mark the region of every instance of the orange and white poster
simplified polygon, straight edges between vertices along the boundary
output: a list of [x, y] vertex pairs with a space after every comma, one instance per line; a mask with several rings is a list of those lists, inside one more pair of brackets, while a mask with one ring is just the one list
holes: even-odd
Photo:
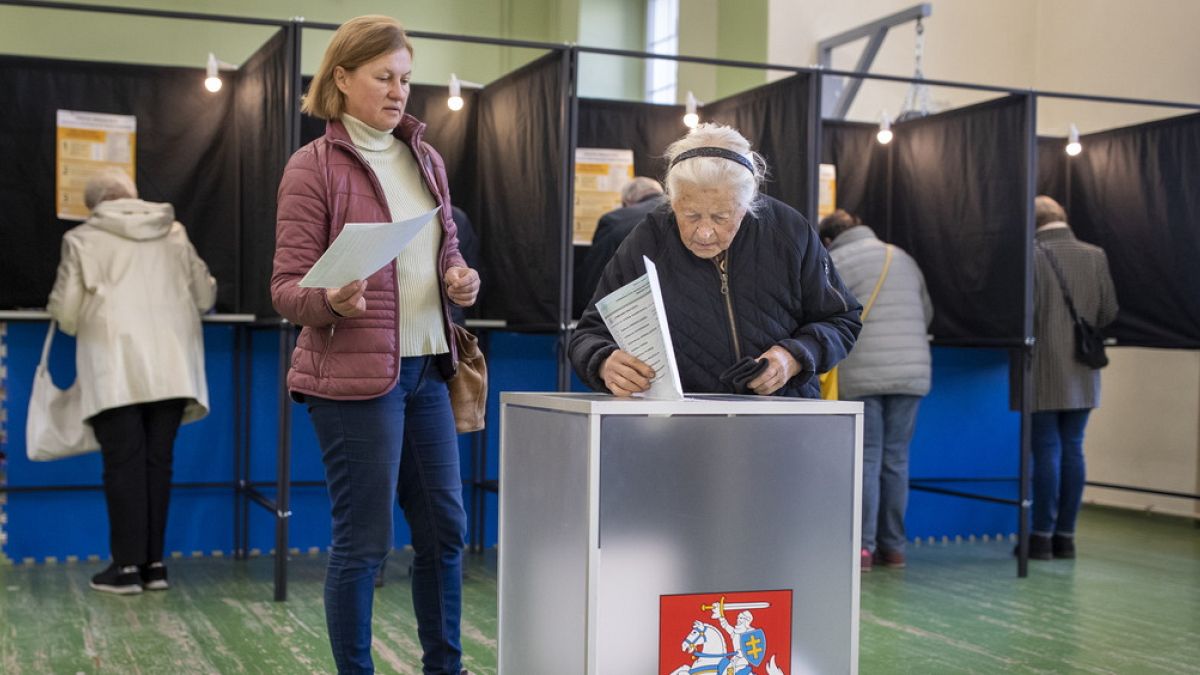
[[573, 243], [580, 245], [590, 245], [600, 216], [621, 206], [620, 192], [623, 186], [634, 177], [633, 151], [628, 149], [576, 148], [575, 161], [575, 194]]
[[660, 596], [658, 675], [687, 675], [695, 673], [746, 675], [787, 675], [791, 672], [792, 590], [724, 592]]
[[819, 167], [818, 206], [818, 219], [821, 219], [833, 213], [836, 209], [836, 166], [822, 163]]
[[135, 179], [135, 157], [136, 117], [132, 116], [63, 110], [57, 110], [56, 212], [60, 219], [83, 221], [89, 213], [84, 201], [84, 189], [91, 176], [104, 169], [119, 168]]

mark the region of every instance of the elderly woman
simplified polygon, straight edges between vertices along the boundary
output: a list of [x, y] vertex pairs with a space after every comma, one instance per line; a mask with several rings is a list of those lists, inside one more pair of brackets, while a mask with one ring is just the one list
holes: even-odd
[[642, 255], [650, 258], [659, 270], [664, 305], [684, 391], [819, 397], [818, 373], [827, 371], [848, 354], [860, 329], [860, 306], [834, 270], [814, 228], [794, 209], [758, 191], [766, 165], [741, 134], [726, 125], [702, 124], [667, 149], [669, 167], [665, 182], [669, 201], [648, 215], [623, 244], [603, 272], [600, 283], [570, 342], [570, 358], [579, 377], [593, 389], [624, 396], [647, 390], [655, 373], [644, 363], [618, 347], [595, 308], [595, 301], [645, 273]]
[[134, 182], [120, 170], [108, 170], [91, 179], [85, 187], [85, 203], [92, 212], [86, 222], [64, 234], [61, 262], [47, 308], [64, 332], [77, 336], [76, 357], [83, 416], [91, 425], [101, 446], [104, 489], [109, 519], [112, 564], [90, 580], [92, 589], [124, 595], [169, 588], [163, 559], [175, 437], [180, 424], [203, 418], [209, 412], [200, 315], [213, 307], [216, 283], [190, 242], [171, 205], [138, 200]]
[[[293, 398], [306, 403], [321, 448], [332, 512], [332, 534], [324, 596], [329, 637], [338, 673], [371, 673], [373, 576], [393, 547], [393, 503], [398, 498], [411, 532], [413, 550], [412, 592], [425, 673], [460, 673], [461, 566], [466, 527], [457, 439], [446, 381], [457, 366], [448, 330], [450, 305], [470, 306], [478, 293], [479, 278], [461, 257], [442, 158], [422, 139], [426, 126], [405, 112], [412, 75], [412, 46], [400, 22], [385, 16], [363, 16], [347, 22], [336, 31], [303, 101], [302, 111], [329, 120], [325, 135], [297, 151], [288, 163], [279, 190], [272, 298], [279, 313], [302, 328], [286, 379]], [[301, 288], [298, 283], [348, 222], [391, 222], [427, 212], [438, 206], [437, 214], [391, 264], [340, 289]]]

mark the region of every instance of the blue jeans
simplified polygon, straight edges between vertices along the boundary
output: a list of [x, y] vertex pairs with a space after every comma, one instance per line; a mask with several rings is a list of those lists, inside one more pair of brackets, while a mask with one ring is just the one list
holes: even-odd
[[862, 547], [873, 552], [878, 548], [887, 552], [904, 553], [906, 542], [905, 525], [904, 521], [908, 494], [908, 464], [909, 446], [914, 430], [917, 413], [921, 397], [909, 395], [878, 395], [859, 398], [864, 404], [863, 475], [862, 506]]
[[372, 673], [371, 628], [375, 573], [393, 547], [393, 501], [398, 498], [411, 531], [414, 552], [412, 590], [419, 639], [422, 646], [424, 674], [461, 672], [460, 620], [461, 616], [462, 555], [465, 548], [466, 524], [457, 439], [447, 386], [432, 357], [403, 357], [399, 381], [393, 390], [380, 398], [358, 401], [338, 401], [308, 396], [308, 410], [321, 446], [332, 513], [332, 537], [324, 593], [327, 627], [338, 673]]
[[1040, 535], [1073, 535], [1085, 485], [1085, 463], [1083, 451], [1083, 437], [1090, 409], [1034, 412], [1032, 416], [1031, 441], [1033, 460], [1032, 483], [1033, 500], [1032, 507], [1032, 533]]

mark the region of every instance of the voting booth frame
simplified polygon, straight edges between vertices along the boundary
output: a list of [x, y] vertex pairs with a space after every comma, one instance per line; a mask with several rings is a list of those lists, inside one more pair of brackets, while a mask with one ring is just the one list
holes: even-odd
[[[1016, 177], [1009, 201], [1019, 205], [1015, 221], [1024, 223], [1015, 237], [1011, 314], [1006, 330], [999, 336], [974, 335], [936, 338], [935, 345], [1012, 349], [1015, 357], [1020, 418], [1018, 496], [1014, 499], [914, 482], [913, 489], [1012, 506], [1018, 513], [1018, 576], [1027, 574], [1030, 364], [1032, 341], [1032, 202], [1038, 183], [1037, 99], [1055, 98], [1200, 110], [1197, 104], [1010, 89], [971, 84], [698, 57], [657, 55], [640, 52], [410, 31], [414, 39], [470, 43], [545, 51], [546, 56], [515, 74], [526, 78], [536, 65], [539, 86], [553, 94], [557, 105], [537, 119], [550, 126], [534, 134], [519, 128], [526, 138], [549, 138], [540, 145], [552, 170], [545, 200], [546, 210], [536, 220], [541, 226], [537, 241], [520, 241], [519, 246], [538, 249], [533, 259], [498, 235], [487, 265], [499, 276], [531, 269], [537, 298], [532, 309], [518, 307], [511, 297], [484, 306], [483, 318], [468, 322], [482, 332], [498, 328], [554, 335], [556, 346], [556, 389], [569, 390], [571, 378], [565, 351], [571, 332], [572, 266], [573, 155], [579, 132], [580, 104], [576, 89], [580, 56], [589, 54], [636, 59], [667, 59], [682, 63], [781, 71], [804, 81], [803, 151], [809, 167], [795, 199], [800, 211], [816, 222], [817, 162], [822, 153], [821, 82], [824, 77], [843, 77], [978, 90], [1006, 98], [1019, 123], [1020, 137], [1008, 174]], [[245, 440], [232, 481], [208, 481], [195, 487], [230, 488], [235, 499], [234, 557], [244, 557], [250, 502], [263, 507], [275, 524], [275, 599], [285, 600], [291, 487], [321, 487], [322, 481], [290, 481], [293, 409], [284, 382], [296, 327], [273, 317], [260, 272], [270, 259], [275, 195], [245, 195], [247, 217], [238, 226], [247, 250], [231, 270], [233, 296], [222, 311], [251, 312], [256, 316], [238, 335], [276, 331], [278, 352], [273, 356], [278, 430], [274, 438], [276, 478], [269, 481], [250, 481], [248, 470], [253, 442], [249, 421], [263, 415], [239, 412], [233, 436]], [[283, 71], [274, 85], [286, 111], [277, 148], [264, 154], [266, 166], [245, 173], [279, 174], [286, 159], [300, 144], [300, 46], [304, 29], [335, 31], [337, 25], [131, 8], [0, 0], [0, 5], [198, 21], [278, 27]], [[488, 445], [497, 443], [495, 429], [475, 434], [471, 442], [474, 465], [468, 483], [475, 498], [475, 528], [483, 527], [485, 495], [496, 490], [497, 482], [487, 476]], [[474, 197], [501, 210], [488, 232], [504, 234], [505, 222], [528, 214], [498, 198], [510, 185], [489, 186], [490, 194]], [[483, 147], [475, 175], [498, 176], [505, 148]], [[28, 484], [0, 489], [12, 493], [79, 489], [96, 490], [98, 486]], [[480, 123], [480, 139], [506, 137], [494, 131], [509, 121], [494, 112]], [[234, 349], [246, 365], [254, 358], [250, 337], [237, 337]], [[249, 390], [235, 404], [239, 411], [250, 411], [252, 404]], [[889, 169], [886, 178], [887, 194], [893, 193], [895, 179]], [[1174, 346], [1192, 346], [1193, 336]], [[273, 496], [258, 491], [273, 486]], [[480, 546], [482, 534], [472, 538]], [[518, 103], [496, 101], [497, 106]]]

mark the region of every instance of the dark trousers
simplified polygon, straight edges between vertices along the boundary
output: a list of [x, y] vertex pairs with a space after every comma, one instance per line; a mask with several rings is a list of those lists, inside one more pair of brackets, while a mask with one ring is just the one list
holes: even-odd
[[399, 380], [392, 391], [376, 399], [339, 401], [308, 396], [308, 410], [321, 446], [332, 513], [332, 538], [325, 584], [325, 609], [331, 646], [339, 674], [373, 673], [371, 628], [375, 573], [393, 547], [393, 511], [397, 498], [410, 528], [413, 550], [412, 595], [425, 674], [459, 674], [461, 667], [461, 640], [460, 636], [462, 564], [466, 535], [458, 445], [447, 386], [431, 356], [402, 358]]
[[1032, 533], [1038, 535], [1073, 535], [1086, 481], [1086, 470], [1083, 448], [1084, 432], [1091, 409], [1034, 412], [1032, 416], [1031, 441], [1033, 458], [1032, 477], [1033, 498], [1032, 509]]
[[125, 406], [106, 410], [89, 419], [100, 445], [103, 461], [103, 480], [110, 525], [110, 544], [113, 561], [120, 566], [139, 565], [163, 560], [163, 553], [172, 475], [173, 446], [186, 403], [184, 398]]

